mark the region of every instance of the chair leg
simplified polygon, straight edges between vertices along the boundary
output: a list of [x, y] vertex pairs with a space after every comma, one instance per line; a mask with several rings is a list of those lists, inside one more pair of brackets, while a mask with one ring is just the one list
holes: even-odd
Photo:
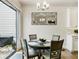
[[24, 56], [22, 54], [22, 59], [24, 59]]
[[61, 59], [61, 53], [59, 56], [59, 59]]
[[22, 59], [24, 59], [24, 53], [22, 51]]
[[45, 59], [43, 56], [42, 59]]
[[38, 56], [38, 59], [40, 59], [40, 56]]

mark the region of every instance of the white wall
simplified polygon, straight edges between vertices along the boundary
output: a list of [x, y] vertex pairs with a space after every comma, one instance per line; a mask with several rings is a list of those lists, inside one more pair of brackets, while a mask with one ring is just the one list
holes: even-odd
[[[71, 8], [69, 7], [50, 7], [50, 9], [45, 11], [37, 11], [37, 9], [33, 6], [24, 6], [23, 13], [24, 14], [23, 17], [24, 15], [23, 19], [24, 17], [23, 22], [23, 33], [24, 39], [25, 37], [28, 41], [29, 40], [29, 36], [27, 35], [35, 33], [36, 35], [37, 33], [38, 39], [42, 37], [46, 39], [51, 40], [52, 39], [52, 35], [55, 34], [60, 34], [61, 38], [61, 39], [65, 39], [64, 43], [64, 47], [66, 47], [66, 41], [67, 27], [67, 23], [68, 15], [67, 17], [68, 13], [67, 15], [68, 11], [67, 13], [67, 8]], [[31, 13], [33, 12], [57, 12], [57, 25], [32, 25], [31, 22]], [[71, 9], [72, 10], [74, 7]], [[74, 16], [73, 17], [74, 19]], [[69, 18], [69, 20], [70, 20], [70, 19]]]
[[76, 7], [74, 8], [70, 8], [70, 18], [71, 24], [70, 22], [70, 27], [78, 27], [78, 8]]
[[76, 28], [78, 27], [78, 8], [76, 7], [70, 7], [72, 8], [67, 8], [67, 27]]
[[[67, 15], [68, 13], [67, 22], [67, 31], [66, 35], [67, 33], [66, 37], [67, 35], [66, 44], [66, 48], [71, 52], [75, 50], [73, 49], [76, 49], [77, 52], [77, 47], [79, 47], [76, 45], [78, 45], [76, 41], [78, 40], [77, 38], [77, 40], [72, 37], [76, 37], [74, 36], [79, 37], [77, 36], [79, 35], [74, 33], [74, 29], [78, 29], [78, 8], [76, 7], [70, 7], [72, 8], [67, 8]], [[75, 42], [76, 44], [74, 44]], [[74, 47], [74, 45], [75, 45], [75, 46]], [[76, 47], [76, 48], [75, 48], [75, 47]]]
[[[61, 37], [61, 39], [65, 39], [65, 26], [66, 26], [66, 17], [68, 16], [66, 15], [67, 13], [66, 13], [66, 8], [63, 7], [63, 8], [62, 7], [53, 7], [50, 9], [44, 12], [49, 12], [50, 11], [50, 12], [57, 12], [57, 25], [33, 25], [31, 24], [31, 14], [32, 12], [40, 12], [40, 11], [37, 11], [35, 7], [32, 6], [26, 6], [26, 7], [25, 6], [23, 11], [24, 12], [24, 20], [23, 20], [24, 24], [23, 24], [24, 28], [23, 28], [24, 30], [23, 31], [24, 31], [24, 38], [28, 39], [29, 40], [29, 36], [27, 35], [34, 33], [37, 34], [38, 38], [44, 37], [43, 38], [50, 40], [52, 39], [52, 36], [53, 34], [60, 34]], [[42, 11], [41, 12], [42, 12]]]

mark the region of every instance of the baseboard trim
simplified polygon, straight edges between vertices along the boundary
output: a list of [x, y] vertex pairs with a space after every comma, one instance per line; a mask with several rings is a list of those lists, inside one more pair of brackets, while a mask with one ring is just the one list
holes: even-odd
[[67, 49], [63, 48], [62, 47], [62, 51], [65, 51]]
[[78, 51], [69, 51], [68, 49], [64, 49], [71, 53], [78, 53]]
[[18, 48], [18, 49], [15, 50], [18, 51], [22, 50], [22, 48]]
[[78, 53], [78, 51], [73, 51], [70, 53]]

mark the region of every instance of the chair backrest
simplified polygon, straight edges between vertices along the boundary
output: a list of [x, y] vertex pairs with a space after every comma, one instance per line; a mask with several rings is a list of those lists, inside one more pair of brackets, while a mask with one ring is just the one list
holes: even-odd
[[37, 35], [35, 34], [30, 34], [29, 36], [30, 42], [32, 40], [36, 40], [37, 39]]
[[28, 49], [27, 40], [25, 39], [23, 40], [21, 40], [22, 48], [23, 51], [22, 51], [25, 56], [27, 56], [27, 59], [29, 59], [29, 54]]
[[60, 35], [53, 35], [52, 41], [53, 40], [57, 41], [60, 40]]
[[[63, 40], [55, 41], [52, 40], [51, 43], [51, 48], [50, 57], [53, 57], [51, 58], [56, 57], [58, 57], [56, 56], [61, 57], [61, 53], [62, 47], [64, 40], [63, 38]], [[56, 55], [55, 56], [55, 54], [56, 54]]]

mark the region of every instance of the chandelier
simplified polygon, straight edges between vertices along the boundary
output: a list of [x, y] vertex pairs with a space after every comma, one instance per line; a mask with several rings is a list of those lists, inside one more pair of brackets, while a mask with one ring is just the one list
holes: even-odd
[[49, 5], [45, 0], [43, 3], [39, 3], [38, 1], [37, 5], [37, 9], [40, 10], [44, 10], [49, 9]]

